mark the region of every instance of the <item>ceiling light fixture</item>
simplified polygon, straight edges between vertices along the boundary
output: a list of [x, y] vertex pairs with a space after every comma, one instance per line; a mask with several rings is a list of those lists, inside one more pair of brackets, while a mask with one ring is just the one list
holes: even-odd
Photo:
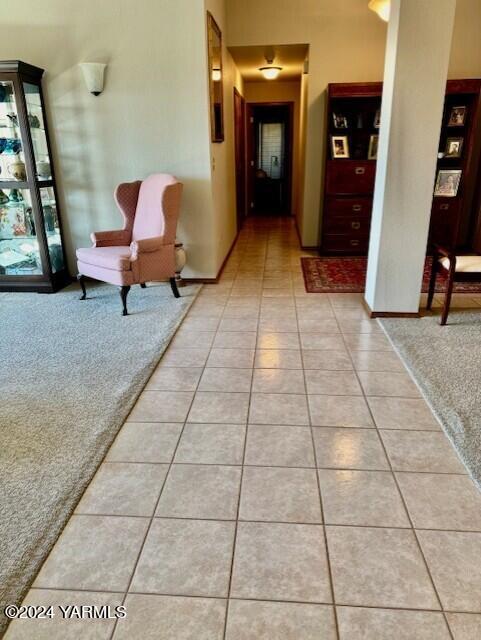
[[368, 4], [368, 8], [375, 12], [383, 21], [388, 22], [390, 15], [390, 0], [370, 0]]
[[263, 66], [258, 69], [262, 74], [264, 78], [268, 80], [272, 80], [276, 79], [279, 75], [280, 71], [282, 71], [282, 67], [278, 66], [272, 66], [274, 61], [275, 54], [273, 48], [270, 47], [268, 51], [265, 54], [266, 63], [270, 66]]
[[265, 79], [270, 80], [276, 79], [282, 69], [282, 67], [272, 66], [267, 66], [259, 68], [260, 73], [261, 72]]

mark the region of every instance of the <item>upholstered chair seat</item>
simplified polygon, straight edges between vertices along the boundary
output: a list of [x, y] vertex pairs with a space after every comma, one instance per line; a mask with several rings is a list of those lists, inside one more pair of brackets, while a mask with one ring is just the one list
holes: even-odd
[[[456, 256], [456, 262], [455, 269], [456, 273], [481, 273], [481, 256], [475, 255], [463, 255], [459, 256]], [[447, 271], [450, 266], [450, 260], [447, 256], [440, 259], [441, 264]]]
[[481, 281], [481, 255], [456, 255], [455, 251], [448, 249], [439, 245], [435, 244], [434, 251], [427, 303], [427, 308], [431, 310], [435, 291], [436, 278], [438, 274], [442, 272], [447, 276], [446, 283], [446, 289], [440, 323], [442, 325], [446, 325], [449, 312], [454, 283], [457, 282], [477, 282]]
[[166, 174], [148, 176], [147, 180], [121, 184], [116, 188], [115, 199], [124, 219], [124, 228], [119, 230], [91, 233], [92, 247], [77, 249], [78, 279], [82, 288], [82, 299], [86, 299], [85, 276], [119, 286], [123, 305], [123, 315], [127, 315], [127, 294], [133, 284], [144, 286], [146, 282], [169, 279], [175, 296], [180, 297], [175, 282], [175, 239], [177, 222], [179, 216], [182, 186], [174, 177]]

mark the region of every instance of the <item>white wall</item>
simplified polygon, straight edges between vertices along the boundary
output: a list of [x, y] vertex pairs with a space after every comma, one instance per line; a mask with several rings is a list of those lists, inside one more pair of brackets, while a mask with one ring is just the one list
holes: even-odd
[[[29, 0], [3, 0], [0, 5], [2, 36], [0, 40], [0, 59], [20, 59], [46, 69], [45, 84], [50, 122], [55, 152], [55, 166], [59, 184], [62, 216], [66, 229], [70, 268], [75, 273], [74, 248], [88, 245], [91, 230], [116, 228], [121, 220], [111, 195], [118, 182], [137, 179], [154, 172], [173, 172], [185, 185], [181, 218], [178, 235], [185, 242], [188, 253], [188, 266], [183, 275], [215, 277], [218, 262], [213, 211], [210, 163], [205, 22], [204, 2], [197, 0], [144, 0], [140, 3], [129, 0]], [[109, 63], [104, 93], [96, 99], [87, 92], [77, 64], [82, 61], [104, 61]]]
[[224, 120], [224, 141], [220, 143], [211, 143], [210, 148], [212, 172], [211, 173], [214, 229], [213, 234], [215, 261], [215, 275], [217, 275], [235, 239], [237, 231], [234, 132], [234, 112], [233, 91], [235, 86], [242, 95], [243, 91], [242, 80], [238, 70], [226, 46], [226, 39], [225, 35], [226, 27], [225, 0], [205, 0], [206, 9], [212, 14], [222, 33], [223, 55], [223, 98]]
[[[383, 76], [386, 25], [367, 6], [367, 0], [227, 0], [228, 27], [227, 38], [229, 46], [306, 43], [310, 45], [309, 60], [309, 79], [304, 208], [302, 224], [302, 243], [307, 246], [318, 245], [325, 141], [325, 90], [329, 82], [379, 81]], [[481, 0], [458, 0], [450, 66], [449, 77], [481, 77], [481, 40], [479, 36], [481, 21]]]

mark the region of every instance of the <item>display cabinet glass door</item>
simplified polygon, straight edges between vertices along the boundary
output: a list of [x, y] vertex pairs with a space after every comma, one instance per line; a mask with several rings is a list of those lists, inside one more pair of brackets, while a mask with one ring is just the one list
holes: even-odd
[[0, 80], [0, 288], [46, 291], [54, 291], [68, 282], [51, 156], [40, 82], [43, 70], [15, 61], [0, 64], [3, 76]]
[[[34, 275], [43, 273], [30, 190], [26, 188], [17, 188], [12, 186], [12, 182], [18, 182], [20, 187], [25, 187], [27, 178], [24, 152], [13, 82], [0, 82], [0, 275]], [[8, 184], [11, 188], [5, 188], [2, 183]]]

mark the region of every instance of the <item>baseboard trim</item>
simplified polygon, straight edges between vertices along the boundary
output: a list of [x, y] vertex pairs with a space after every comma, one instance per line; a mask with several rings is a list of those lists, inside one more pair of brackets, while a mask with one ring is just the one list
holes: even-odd
[[390, 312], [372, 311], [368, 303], [363, 299], [362, 301], [365, 309], [371, 319], [378, 318], [420, 318], [421, 316], [420, 312]]
[[217, 284], [218, 282], [218, 278], [182, 278], [182, 285], [197, 284]]
[[302, 251], [319, 251], [319, 246], [317, 245], [312, 246], [304, 245], [302, 244], [302, 240], [299, 227], [298, 224], [298, 220], [296, 216], [291, 216], [294, 218], [296, 234], [297, 234], [299, 245]]
[[237, 230], [236, 234], [230, 247], [215, 278], [182, 278], [182, 282], [186, 284], [218, 284], [228, 260], [233, 250], [238, 238], [239, 234], [239, 230]]

